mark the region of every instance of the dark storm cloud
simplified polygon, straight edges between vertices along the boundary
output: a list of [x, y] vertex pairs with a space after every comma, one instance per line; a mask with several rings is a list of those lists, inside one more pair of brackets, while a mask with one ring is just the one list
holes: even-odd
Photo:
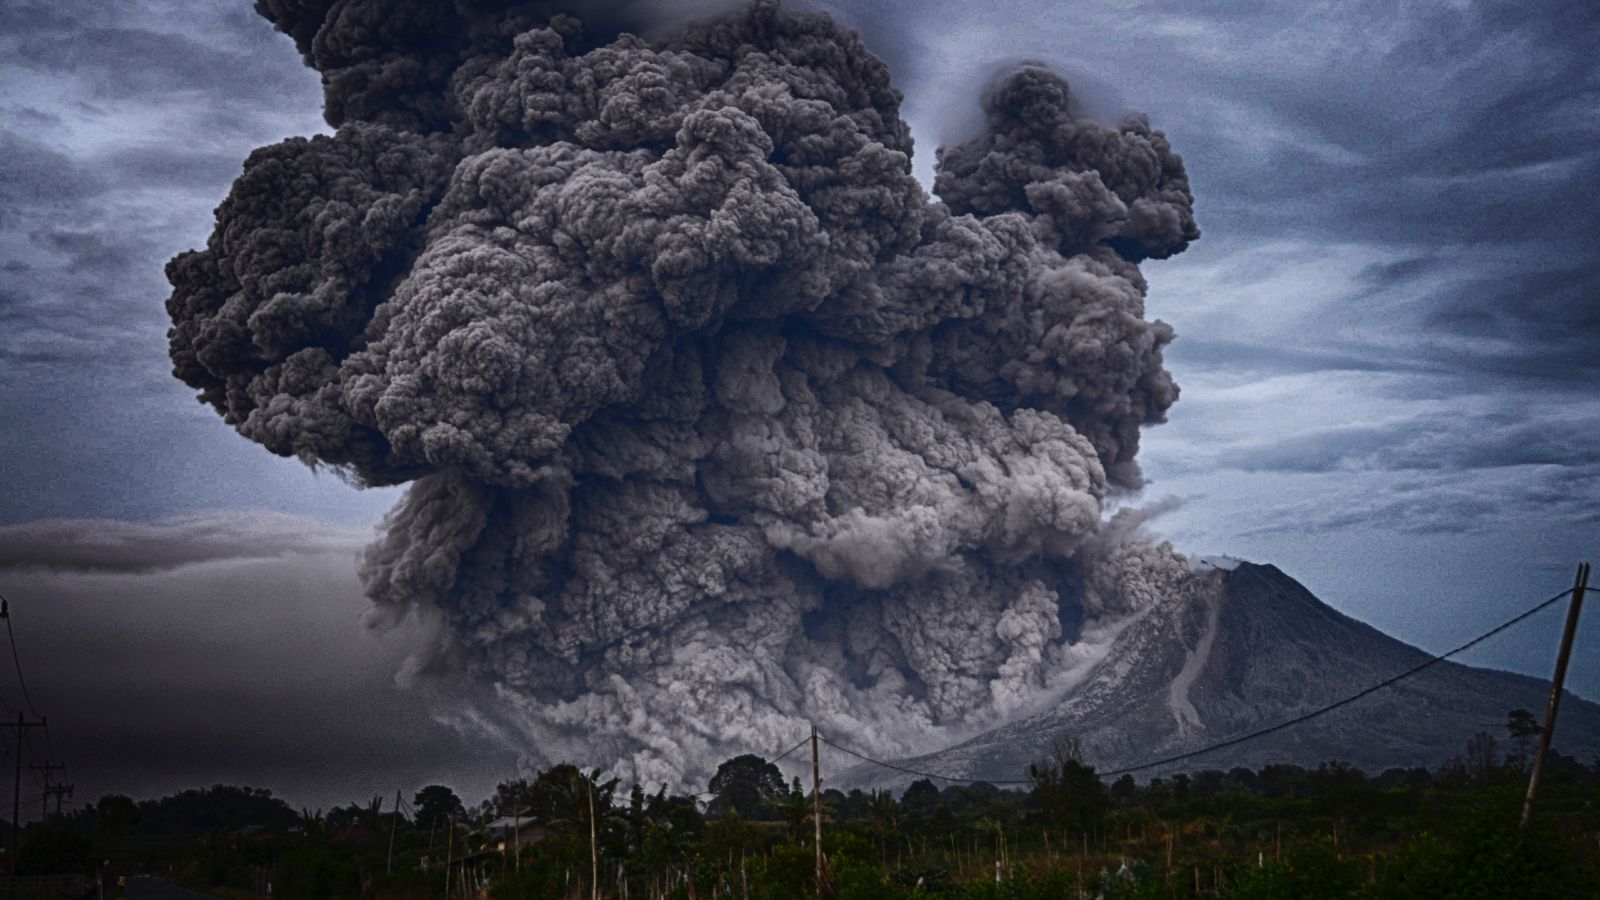
[[0, 570], [19, 569], [145, 573], [208, 562], [269, 559], [296, 554], [352, 551], [367, 539], [365, 532], [311, 525], [302, 519], [272, 514], [249, 516], [233, 513], [191, 516], [146, 522], [109, 519], [55, 519], [0, 526]]
[[1137, 488], [1140, 428], [1161, 422], [1178, 395], [1161, 357], [1173, 330], [1145, 317], [1141, 261], [1173, 257], [1199, 236], [1182, 158], [1142, 116], [1106, 126], [1080, 117], [1067, 82], [1041, 66], [1021, 66], [984, 95], [985, 131], [942, 152], [934, 203], [911, 174], [909, 133], [887, 68], [846, 28], [765, 2], [649, 40], [525, 6], [267, 2], [259, 4], [323, 75], [331, 135], [259, 148], [221, 206], [211, 241], [169, 264], [174, 372], [243, 435], [278, 454], [333, 467], [366, 484], [412, 484], [363, 562], [368, 593], [381, 611], [441, 613], [455, 639], [447, 654], [496, 689], [495, 709], [545, 752], [595, 756], [647, 782], [702, 778], [717, 756], [787, 739], [811, 721], [847, 726], [874, 748], [1009, 713], [1048, 695], [1053, 661], [1067, 651], [1060, 609], [1095, 623], [1131, 613], [1133, 602], [1187, 588], [1189, 568], [1169, 550], [1099, 529], [1109, 491]]

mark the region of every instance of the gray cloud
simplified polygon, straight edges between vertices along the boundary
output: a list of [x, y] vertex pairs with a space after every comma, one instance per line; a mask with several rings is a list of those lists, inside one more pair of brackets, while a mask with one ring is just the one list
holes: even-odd
[[367, 592], [384, 611], [438, 610], [450, 626], [449, 657], [501, 690], [506, 726], [549, 754], [605, 755], [621, 772], [655, 782], [701, 777], [720, 755], [779, 742], [817, 719], [886, 749], [914, 735], [972, 727], [1045, 698], [1070, 625], [1125, 615], [1158, 592], [1185, 589], [1188, 569], [1171, 551], [1098, 534], [1108, 489], [1137, 487], [1140, 427], [1161, 421], [1178, 393], [1161, 360], [1173, 330], [1145, 319], [1140, 261], [1177, 254], [1198, 236], [1182, 161], [1142, 117], [1109, 127], [1077, 117], [1065, 81], [1038, 66], [1018, 69], [986, 97], [987, 131], [944, 155], [934, 204], [910, 173], [910, 138], [885, 66], [832, 20], [762, 4], [652, 42], [559, 16], [544, 21], [490, 6], [469, 16], [435, 5], [292, 4], [261, 4], [323, 74], [330, 135], [258, 149], [221, 207], [210, 243], [171, 262], [174, 371], [242, 434], [281, 455], [335, 467], [366, 484], [412, 483], [364, 561]]
[[296, 94], [304, 82], [295, 71], [273, 64], [272, 55], [259, 52], [273, 47], [272, 36], [240, 11], [200, 13], [173, 5], [135, 0], [112, 7], [100, 3], [21, 0], [8, 4], [0, 20], [0, 45], [8, 48], [8, 67], [69, 79], [82, 88], [84, 100], [105, 104], [164, 102], [179, 96], [186, 102], [215, 103], [220, 110], [229, 97], [236, 103], [267, 102]]
[[1600, 418], [1555, 414], [1547, 418], [1510, 410], [1480, 414], [1469, 419], [1448, 413], [1430, 413], [1410, 418], [1315, 428], [1289, 436], [1251, 441], [1232, 447], [1214, 448], [1216, 463], [1252, 471], [1328, 472], [1342, 469], [1421, 470], [1460, 470], [1548, 466], [1582, 469], [1600, 465], [1600, 446], [1590, 437], [1600, 425]]
[[1453, 472], [1432, 474], [1389, 481], [1381, 494], [1351, 490], [1337, 492], [1337, 503], [1326, 497], [1262, 507], [1254, 513], [1250, 525], [1239, 530], [1245, 536], [1287, 532], [1305, 536], [1360, 529], [1423, 535], [1503, 534], [1535, 522], [1587, 529], [1600, 522], [1600, 510], [1591, 502], [1600, 486], [1600, 465], [1579, 466], [1541, 466], [1524, 471], [1472, 477]]
[[[412, 693], [393, 684], [393, 674], [426, 635], [410, 625], [382, 637], [361, 624], [366, 601], [350, 560], [359, 536], [311, 520], [218, 513], [203, 520], [157, 523], [115, 521], [43, 522], [4, 529], [0, 582], [11, 610], [32, 700], [50, 722], [51, 747], [69, 766], [81, 799], [116, 790], [146, 796], [214, 782], [266, 785], [298, 804], [323, 807], [441, 780], [477, 797], [514, 771], [517, 754], [468, 737], [430, 717]], [[8, 703], [21, 702], [13, 686], [6, 688]]]
[[0, 526], [0, 571], [11, 569], [86, 572], [148, 573], [208, 562], [273, 559], [298, 554], [338, 552], [351, 553], [369, 537], [364, 529], [343, 529], [280, 514], [262, 513], [251, 516], [231, 512], [185, 516], [145, 522], [110, 519], [66, 519], [38, 520]]

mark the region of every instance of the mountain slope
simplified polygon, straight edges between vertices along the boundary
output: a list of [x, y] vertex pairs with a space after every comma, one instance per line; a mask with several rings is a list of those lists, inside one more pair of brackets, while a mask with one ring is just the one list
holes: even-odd
[[[1142, 763], [1250, 733], [1329, 704], [1426, 661], [1430, 655], [1332, 609], [1275, 567], [1245, 563], [1217, 575], [1220, 589], [1188, 602], [1173, 599], [1159, 603], [1122, 633], [1105, 660], [1083, 685], [1054, 707], [927, 756], [897, 761], [907, 768], [965, 778], [1000, 780], [1022, 778], [1029, 762], [1045, 757], [1055, 739], [1077, 737], [1089, 761], [1103, 772]], [[1395, 766], [1436, 766], [1460, 752], [1473, 733], [1485, 731], [1504, 743], [1507, 711], [1522, 706], [1542, 716], [1549, 682], [1516, 674], [1443, 662], [1338, 710], [1268, 736], [1160, 768], [1138, 771], [1141, 779], [1172, 772], [1285, 762], [1307, 765], [1338, 759], [1374, 773]], [[1565, 694], [1555, 742], [1556, 748], [1587, 762], [1600, 752], [1600, 705]], [[891, 786], [911, 780], [879, 768], [861, 766], [839, 778], [841, 786]]]

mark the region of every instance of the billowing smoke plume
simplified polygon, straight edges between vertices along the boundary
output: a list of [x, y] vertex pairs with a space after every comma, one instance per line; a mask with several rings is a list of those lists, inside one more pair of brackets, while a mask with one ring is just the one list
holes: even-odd
[[1112, 129], [1071, 116], [1067, 84], [1041, 68], [1021, 68], [991, 90], [986, 135], [942, 153], [933, 201], [910, 174], [911, 141], [885, 66], [828, 17], [792, 14], [767, 1], [656, 43], [531, 5], [469, 0], [260, 0], [258, 5], [323, 75], [332, 134], [258, 149], [220, 208], [209, 245], [169, 264], [174, 371], [241, 433], [276, 453], [335, 468], [364, 485], [411, 484], [364, 563], [366, 589], [380, 609], [431, 609], [447, 623], [450, 659], [497, 689], [492, 705], [538, 753], [595, 761], [602, 752], [619, 773], [663, 782], [695, 777], [731, 753], [793, 742], [808, 721], [888, 753], [1013, 714], [1058, 687], [1091, 635], [1181, 586], [1187, 569], [1173, 553], [1100, 526], [1112, 486], [1136, 486], [1140, 425], [1160, 421], [1178, 393], [1160, 357], [1171, 328], [1145, 319], [1139, 261], [1178, 253], [1197, 235], [1184, 168], [1162, 134], [1136, 118]]

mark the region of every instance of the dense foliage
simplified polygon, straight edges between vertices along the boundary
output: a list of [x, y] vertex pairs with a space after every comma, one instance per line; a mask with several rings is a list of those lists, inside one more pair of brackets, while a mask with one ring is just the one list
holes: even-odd
[[[1231, 898], [1600, 897], [1600, 770], [1555, 754], [1533, 829], [1517, 828], [1527, 757], [1515, 749], [1502, 756], [1485, 734], [1445, 768], [1393, 770], [1373, 776], [1339, 763], [1205, 771], [1139, 782], [1126, 776], [1107, 784], [1065, 743], [1030, 769], [1031, 789], [1009, 791], [985, 784], [939, 786], [920, 779], [900, 793], [825, 790], [823, 839], [829, 893], [840, 898], [1226, 897]], [[815, 896], [813, 798], [764, 759], [747, 755], [724, 763], [708, 794], [692, 797], [628, 786], [567, 764], [498, 787], [495, 795], [468, 809], [449, 788], [432, 784], [414, 793], [399, 815], [380, 799], [324, 811], [294, 810], [267, 791], [219, 786], [141, 802], [113, 795], [70, 815], [28, 828], [21, 858], [26, 872], [82, 871], [106, 854], [108, 872], [150, 872], [179, 883], [232, 896], [424, 898], [465, 895], [482, 890], [497, 899], [588, 897], [597, 872], [603, 897], [781, 899]], [[491, 825], [502, 813], [529, 829], [503, 843]]]

